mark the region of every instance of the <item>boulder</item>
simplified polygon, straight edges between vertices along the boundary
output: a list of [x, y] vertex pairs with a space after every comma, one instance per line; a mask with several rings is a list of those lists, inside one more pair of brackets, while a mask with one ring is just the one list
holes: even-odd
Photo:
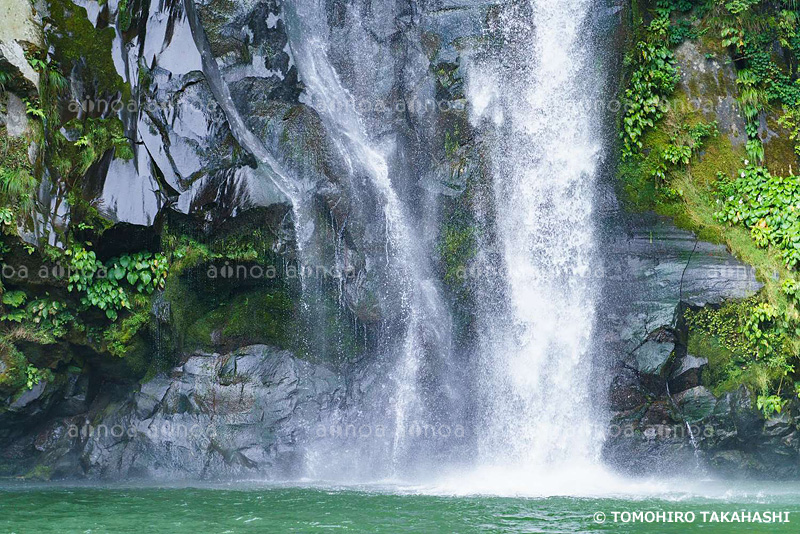
[[714, 413], [714, 409], [717, 401], [713, 394], [706, 388], [702, 386], [698, 386], [676, 394], [674, 399], [679, 408], [682, 417], [684, 421], [691, 423], [699, 422], [709, 417]]
[[7, 89], [20, 95], [28, 97], [37, 95], [39, 80], [39, 75], [28, 62], [24, 53], [29, 50], [41, 49], [43, 45], [43, 38], [40, 19], [34, 15], [31, 4], [28, 0], [5, 0], [0, 7], [0, 70], [11, 74], [11, 80], [5, 83]]
[[701, 374], [703, 370], [708, 364], [708, 359], [704, 358], [699, 358], [688, 354], [679, 360], [677, 367], [670, 373], [669, 386], [671, 393], [677, 393], [694, 387], [700, 385]]

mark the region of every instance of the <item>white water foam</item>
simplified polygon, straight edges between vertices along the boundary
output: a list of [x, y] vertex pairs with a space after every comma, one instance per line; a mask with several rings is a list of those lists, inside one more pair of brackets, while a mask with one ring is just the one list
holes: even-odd
[[442, 488], [458, 492], [509, 495], [567, 495], [614, 491], [623, 485], [598, 464], [603, 437], [591, 393], [592, 337], [597, 294], [589, 275], [595, 260], [593, 213], [593, 195], [599, 144], [596, 129], [601, 120], [579, 105], [592, 55], [585, 36], [591, 1], [532, 0], [507, 6], [499, 17], [497, 31], [488, 37], [494, 49], [474, 51], [467, 66], [467, 90], [471, 121], [488, 140], [505, 285], [506, 310], [481, 308], [481, 360], [477, 390], [482, 394], [482, 412], [478, 427], [479, 455], [477, 469], [442, 483]]

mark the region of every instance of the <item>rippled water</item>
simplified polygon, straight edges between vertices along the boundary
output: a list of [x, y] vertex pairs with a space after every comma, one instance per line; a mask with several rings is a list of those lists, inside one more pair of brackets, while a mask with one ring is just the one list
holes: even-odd
[[[248, 485], [237, 484], [202, 487], [59, 487], [30, 484], [13, 484], [0, 488], [0, 533], [170, 533], [323, 532], [335, 531], [384, 533], [561, 532], [687, 532], [720, 533], [743, 532], [797, 532], [800, 521], [800, 486], [774, 483], [739, 485], [734, 489], [723, 483], [716, 483], [639, 498], [619, 496], [611, 497], [566, 497], [534, 498], [436, 495], [420, 493], [420, 489], [376, 486], [355, 489]], [[702, 512], [730, 513], [743, 510], [754, 512], [788, 512], [789, 523], [775, 524], [702, 522]], [[694, 524], [669, 523], [633, 524], [613, 521], [613, 511], [695, 512]], [[598, 523], [594, 517], [599, 513], [605, 514], [606, 522]]]

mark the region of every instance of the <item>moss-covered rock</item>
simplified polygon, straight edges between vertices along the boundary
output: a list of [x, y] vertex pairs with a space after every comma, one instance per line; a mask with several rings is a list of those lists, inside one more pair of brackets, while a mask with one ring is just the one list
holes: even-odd
[[[87, 17], [86, 9], [75, 4], [69, 0], [48, 0], [49, 20], [52, 25], [47, 33], [47, 40], [54, 48], [56, 61], [67, 71], [75, 75], [82, 84], [85, 94], [77, 95], [79, 100], [86, 98], [111, 99], [122, 98], [126, 103], [130, 96], [130, 87], [122, 78], [117, 71], [112, 58], [112, 44], [116, 35], [113, 27], [94, 26]], [[110, 99], [106, 105], [112, 105]]]

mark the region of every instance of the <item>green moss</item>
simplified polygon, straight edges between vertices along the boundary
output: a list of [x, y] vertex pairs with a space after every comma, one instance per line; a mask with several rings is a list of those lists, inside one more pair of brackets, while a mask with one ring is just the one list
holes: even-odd
[[720, 339], [702, 332], [693, 332], [689, 338], [689, 353], [695, 356], [706, 358], [708, 362], [708, 366], [703, 372], [701, 379], [702, 384], [710, 389], [715, 396], [720, 396], [738, 389], [743, 385], [752, 391], [761, 392], [768, 389], [770, 382], [778, 378], [775, 372], [759, 362], [750, 361], [737, 355], [723, 344]]
[[231, 23], [231, 14], [236, 12], [236, 4], [231, 0], [213, 0], [198, 6], [204, 30], [206, 31], [212, 51], [215, 57], [219, 57], [231, 52], [237, 52], [240, 54], [244, 54], [247, 48], [246, 43], [240, 39], [232, 37], [224, 31], [225, 25]]
[[52, 475], [52, 467], [47, 465], [39, 464], [23, 476], [23, 479], [27, 480], [44, 481], [49, 481]]
[[2, 362], [2, 372], [0, 372], [0, 390], [8, 394], [16, 392], [22, 389], [25, 385], [25, 370], [28, 364], [27, 360], [23, 354], [11, 343], [4, 339], [0, 339], [0, 362]]
[[104, 336], [107, 346], [108, 352], [115, 356], [122, 357], [134, 352], [137, 347], [139, 340], [135, 338], [139, 332], [149, 324], [150, 314], [148, 308], [140, 309], [129, 316], [115, 323], [105, 331]]
[[130, 85], [126, 84], [116, 70], [112, 56], [112, 44], [116, 34], [113, 27], [96, 29], [88, 19], [85, 8], [77, 6], [69, 0], [49, 0], [49, 18], [52, 24], [47, 36], [54, 48], [57, 62], [69, 71], [78, 66], [85, 67], [83, 81], [90, 87], [95, 87], [98, 95], [113, 96], [120, 93], [126, 103], [130, 98]]
[[476, 232], [474, 227], [463, 217], [456, 215], [443, 226], [440, 237], [439, 250], [444, 267], [444, 276], [445, 282], [454, 287], [462, 287], [466, 280], [465, 273], [469, 263], [476, 256]]
[[685, 318], [689, 333], [688, 340], [688, 352], [694, 356], [707, 358], [709, 363], [702, 377], [703, 382], [716, 396], [734, 390], [743, 385], [758, 393], [765, 394], [772, 388], [779, 388], [786, 374], [792, 372], [791, 365], [795, 358], [795, 348], [789, 333], [785, 329], [779, 314], [772, 318], [764, 317], [757, 319], [759, 311], [769, 305], [763, 303], [761, 295], [744, 300], [728, 302], [718, 308], [708, 307], [696, 310], [690, 309], [685, 312]]
[[187, 228], [181, 228], [179, 224], [167, 225], [162, 232], [162, 248], [169, 256], [171, 273], [180, 276], [192, 269], [197, 268], [216, 260], [225, 260], [233, 262], [254, 262], [263, 265], [282, 265], [282, 259], [274, 250], [276, 236], [265, 222], [266, 214], [257, 215], [258, 210], [252, 210], [251, 219], [244, 215], [240, 216], [231, 227], [219, 229], [215, 234], [214, 239], [207, 242], [201, 241], [193, 236], [193, 232]]
[[[786, 176], [797, 171], [800, 166], [800, 137], [798, 137], [797, 145], [792, 139], [792, 133], [780, 125], [770, 112], [767, 116], [767, 125], [769, 129], [778, 133], [778, 135], [764, 142], [765, 158], [764, 164], [770, 171], [773, 175]], [[796, 114], [800, 117], [800, 111]]]
[[126, 32], [130, 29], [132, 21], [132, 12], [134, 0], [120, 0], [118, 7], [118, 24], [120, 32]]
[[145, 376], [152, 366], [153, 349], [150, 343], [141, 335], [136, 335], [125, 345], [121, 360], [119, 360], [121, 370], [118, 374], [128, 379], [135, 379]]
[[221, 299], [218, 305], [210, 307], [200, 313], [198, 318], [186, 327], [182, 349], [186, 351], [219, 347], [263, 343], [285, 348], [293, 348], [295, 340], [294, 333], [296, 313], [294, 300], [284, 291], [254, 290]]

